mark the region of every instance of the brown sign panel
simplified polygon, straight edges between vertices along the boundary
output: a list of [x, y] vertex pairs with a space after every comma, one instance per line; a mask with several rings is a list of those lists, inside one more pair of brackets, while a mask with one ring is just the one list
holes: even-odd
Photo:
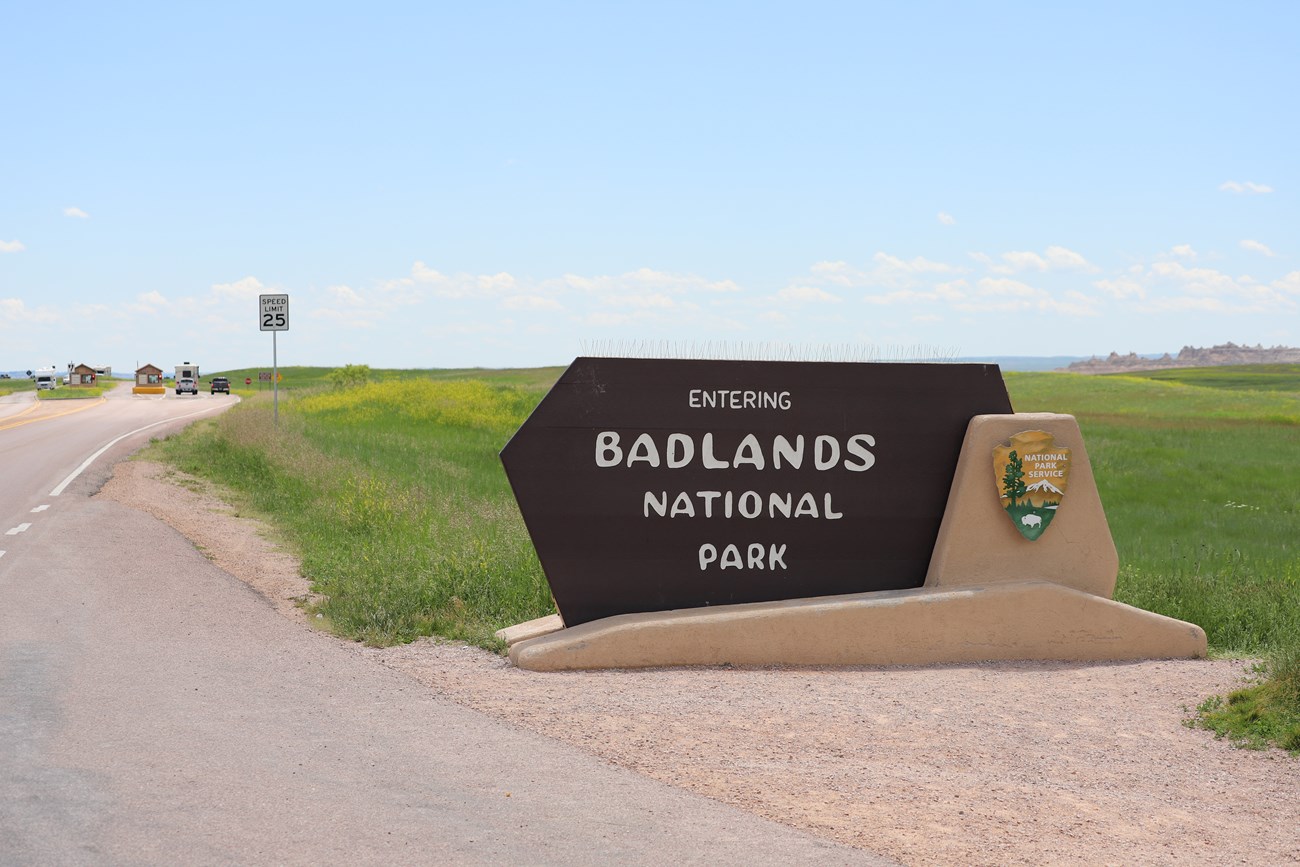
[[617, 614], [919, 587], [924, 581], [967, 423], [976, 414], [1011, 413], [1011, 406], [997, 365], [718, 361], [580, 358], [572, 364], [500, 454], [560, 612], [569, 626]]

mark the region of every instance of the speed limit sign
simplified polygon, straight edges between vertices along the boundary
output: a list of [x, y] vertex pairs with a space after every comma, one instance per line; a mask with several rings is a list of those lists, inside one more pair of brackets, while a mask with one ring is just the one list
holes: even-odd
[[278, 295], [260, 295], [260, 310], [259, 329], [265, 331], [289, 330], [288, 317], [288, 297], [285, 293]]

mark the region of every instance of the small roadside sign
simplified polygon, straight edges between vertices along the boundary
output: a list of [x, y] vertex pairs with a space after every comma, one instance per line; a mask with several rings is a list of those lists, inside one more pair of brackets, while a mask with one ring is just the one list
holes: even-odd
[[259, 295], [260, 309], [259, 328], [263, 331], [277, 331], [289, 329], [288, 318], [288, 297], [286, 293], [276, 295]]
[[252, 381], [251, 377], [246, 377], [245, 382], [246, 386], [250, 386]]
[[270, 371], [259, 371], [258, 378], [259, 382], [268, 382], [272, 380], [272, 376]]

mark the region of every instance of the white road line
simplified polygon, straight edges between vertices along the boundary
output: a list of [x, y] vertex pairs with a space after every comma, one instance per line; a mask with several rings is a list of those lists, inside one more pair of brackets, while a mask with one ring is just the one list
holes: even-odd
[[0, 550], [0, 557], [2, 557], [4, 556], [6, 552], [4, 550]]
[[31, 510], [32, 513], [38, 513], [46, 510], [50, 507], [47, 503], [36, 507]]
[[6, 535], [15, 535], [24, 532], [33, 525], [30, 523], [22, 523], [17, 526], [6, 531]]
[[51, 491], [51, 496], [58, 496], [83, 472], [99, 457], [115, 444], [126, 438], [156, 426], [214, 411], [228, 405], [223, 402], [216, 406], [184, 415], [155, 422], [124, 434], [111, 441], [94, 453]]

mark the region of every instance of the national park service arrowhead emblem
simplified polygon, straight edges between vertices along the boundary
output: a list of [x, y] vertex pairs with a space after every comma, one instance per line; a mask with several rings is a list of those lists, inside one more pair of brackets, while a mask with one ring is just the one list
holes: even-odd
[[1053, 435], [1043, 431], [1026, 431], [1010, 437], [1010, 442], [993, 450], [993, 468], [1002, 506], [1016, 528], [1026, 540], [1034, 541], [1044, 533], [1056, 514], [1067, 489], [1071, 449], [1055, 446]]

